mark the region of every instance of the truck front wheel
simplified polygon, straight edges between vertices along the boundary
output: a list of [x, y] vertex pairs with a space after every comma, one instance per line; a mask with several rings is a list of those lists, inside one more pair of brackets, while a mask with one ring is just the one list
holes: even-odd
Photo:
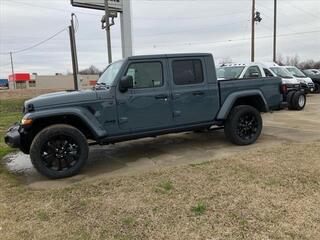
[[88, 157], [89, 149], [86, 137], [77, 129], [71, 126], [63, 124], [57, 124], [46, 128], [39, 132], [34, 139], [31, 145], [30, 151], [30, 155], [33, 166], [43, 175], [52, 179], [57, 179], [69, 177], [76, 175], [82, 169], [86, 162]]
[[228, 117], [225, 123], [224, 130], [226, 137], [233, 143], [237, 145], [248, 145], [254, 143], [258, 139], [260, 135], [262, 130], [263, 122], [259, 111], [253, 107], [246, 105], [241, 105], [233, 108]]

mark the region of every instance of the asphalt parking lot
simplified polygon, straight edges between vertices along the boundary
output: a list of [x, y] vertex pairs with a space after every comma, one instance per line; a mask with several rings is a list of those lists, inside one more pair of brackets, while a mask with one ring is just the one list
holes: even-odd
[[150, 138], [107, 146], [95, 146], [91, 148], [88, 166], [83, 170], [81, 174], [72, 178], [55, 181], [49, 181], [45, 178], [39, 175], [32, 167], [29, 157], [20, 153], [10, 155], [7, 159], [7, 166], [12, 171], [18, 172], [22, 182], [27, 184], [30, 188], [55, 188], [67, 186], [75, 182], [86, 181], [103, 177], [121, 176], [129, 175], [172, 166], [200, 163], [210, 161], [218, 161], [223, 158], [240, 152], [242, 153], [254, 149], [258, 149], [271, 147], [288, 142], [310, 142], [320, 140], [320, 95], [309, 95], [307, 99], [308, 103], [303, 111], [292, 111], [286, 110], [263, 114], [264, 126], [263, 133], [257, 143], [253, 145], [242, 147], [232, 145], [225, 139], [223, 131], [216, 131], [200, 133], [195, 133], [191, 132], [187, 133], [166, 135], [156, 138]]

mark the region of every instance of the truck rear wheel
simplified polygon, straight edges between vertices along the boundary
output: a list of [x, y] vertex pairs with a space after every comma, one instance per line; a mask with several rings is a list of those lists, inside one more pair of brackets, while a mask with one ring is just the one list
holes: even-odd
[[80, 172], [86, 162], [88, 157], [89, 149], [86, 137], [77, 129], [71, 126], [62, 124], [57, 124], [46, 128], [39, 132], [32, 142], [30, 150], [30, 155], [33, 166], [43, 175], [52, 179], [59, 179], [73, 176]]
[[253, 143], [258, 139], [260, 135], [262, 130], [263, 122], [259, 111], [253, 107], [246, 105], [241, 105], [233, 108], [228, 117], [225, 123], [224, 131], [227, 138], [233, 143], [237, 145], [249, 145]]
[[299, 91], [296, 91], [292, 97], [291, 102], [289, 104], [289, 109], [292, 110], [296, 110], [300, 111], [303, 110], [306, 104], [306, 95], [303, 93]]

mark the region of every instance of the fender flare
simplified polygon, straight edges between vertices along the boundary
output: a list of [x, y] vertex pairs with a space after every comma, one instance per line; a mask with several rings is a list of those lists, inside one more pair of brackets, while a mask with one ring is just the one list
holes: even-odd
[[96, 139], [101, 138], [106, 136], [107, 134], [103, 127], [97, 119], [86, 109], [82, 107], [63, 107], [65, 108], [51, 109], [39, 110], [35, 112], [31, 112], [26, 114], [25, 117], [33, 120], [37, 120], [47, 118], [53, 117], [72, 116], [77, 118], [81, 120], [90, 130], [93, 135]]
[[266, 100], [264, 96], [260, 90], [245, 90], [247, 91], [243, 91], [235, 92], [229, 95], [224, 102], [217, 116], [217, 119], [220, 120], [224, 120], [228, 117], [229, 113], [233, 107], [234, 103], [240, 98], [254, 96], [259, 96], [262, 100], [264, 104], [264, 110], [265, 112], [269, 111], [269, 108]]

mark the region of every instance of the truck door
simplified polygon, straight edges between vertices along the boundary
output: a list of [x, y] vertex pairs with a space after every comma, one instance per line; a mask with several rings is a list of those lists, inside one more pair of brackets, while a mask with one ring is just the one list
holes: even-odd
[[119, 126], [122, 129], [130, 130], [131, 132], [145, 130], [153, 130], [168, 127], [173, 124], [171, 105], [171, 101], [169, 97], [169, 90], [167, 78], [166, 60], [161, 60], [134, 61], [129, 64], [125, 72], [124, 76], [131, 75], [134, 81], [134, 88], [124, 93], [117, 92], [117, 106]]
[[[172, 98], [174, 122], [179, 125], [186, 124], [193, 124], [211, 121], [214, 119], [215, 112], [216, 98], [218, 95], [216, 87], [213, 92], [209, 89], [207, 73], [205, 70], [206, 64], [204, 58], [198, 57], [200, 58], [177, 59], [173, 58], [169, 60], [169, 65], [171, 66], [172, 88]], [[216, 81], [214, 86], [217, 86]]]

